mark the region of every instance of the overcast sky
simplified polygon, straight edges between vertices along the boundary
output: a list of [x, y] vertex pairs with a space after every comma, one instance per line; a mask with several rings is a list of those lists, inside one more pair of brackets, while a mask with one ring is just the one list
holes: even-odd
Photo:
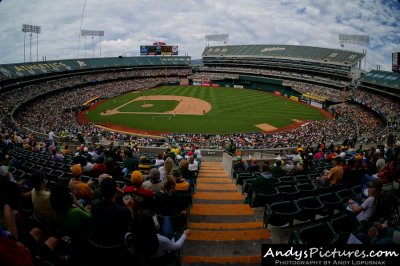
[[[121, 55], [138, 56], [140, 45], [151, 44], [156, 41], [163, 41], [171, 45], [178, 45], [180, 55], [188, 54], [194, 59], [200, 58], [206, 44], [205, 35], [216, 34], [229, 34], [228, 44], [282, 44], [303, 45], [354, 50], [360, 52], [367, 47], [367, 59], [366, 70], [375, 69], [378, 64], [382, 70], [391, 70], [391, 54], [396, 51], [400, 53], [400, 0], [394, 0], [213, 0], [85, 0], [70, 0], [0, 0], [0, 64], [24, 62], [24, 34], [21, 30], [23, 24], [40, 25], [42, 31], [39, 35], [38, 57], [40, 62], [45, 55], [48, 60], [68, 59], [100, 56], [100, 37], [90, 38], [79, 37], [80, 29], [105, 31], [101, 43], [101, 57], [112, 57]], [[339, 47], [338, 33], [369, 35], [371, 39], [370, 45], [366, 47], [345, 44], [344, 48]], [[33, 36], [31, 50], [29, 34], [26, 34], [25, 61], [37, 61], [36, 35]], [[221, 45], [222, 43], [213, 42], [208, 45]]]

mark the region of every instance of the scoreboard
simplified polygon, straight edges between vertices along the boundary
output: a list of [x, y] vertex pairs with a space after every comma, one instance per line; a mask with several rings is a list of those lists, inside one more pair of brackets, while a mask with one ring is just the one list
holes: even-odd
[[178, 55], [178, 46], [162, 45], [141, 45], [140, 48], [140, 55], [144, 56], [151, 55], [155, 55], [153, 56], [160, 55]]
[[392, 53], [392, 71], [396, 73], [400, 73], [400, 52], [395, 52], [397, 53]]

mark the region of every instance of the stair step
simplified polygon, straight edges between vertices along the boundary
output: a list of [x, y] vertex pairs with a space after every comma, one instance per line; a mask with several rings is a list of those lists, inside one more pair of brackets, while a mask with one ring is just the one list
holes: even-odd
[[225, 231], [221, 231], [199, 230], [192, 230], [190, 235], [186, 241], [240, 241], [257, 240], [261, 240], [266, 238], [266, 230], [262, 229], [257, 230], [253, 230]]
[[205, 177], [223, 177], [229, 179], [230, 179], [230, 177], [227, 173], [223, 172], [219, 173], [215, 172], [201, 173], [203, 172], [199, 173], [197, 178], [199, 179]]
[[237, 192], [225, 192], [221, 191], [217, 192], [209, 192], [197, 191], [193, 196], [193, 200], [201, 199], [208, 200], [240, 200], [243, 204], [244, 196]]
[[197, 182], [202, 183], [222, 183], [233, 184], [231, 179], [230, 178], [222, 177], [202, 177], [202, 178], [197, 180]]
[[190, 215], [216, 215], [220, 216], [227, 215], [254, 215], [254, 211], [247, 205], [243, 204], [193, 204], [192, 208], [190, 210]]
[[221, 168], [211, 168], [203, 169], [203, 168], [199, 171], [202, 173], [213, 173], [217, 172], [220, 173], [224, 173], [226, 172], [222, 169], [224, 168], [219, 167]]
[[264, 226], [262, 222], [252, 222], [232, 223], [196, 223], [192, 222], [191, 224], [190, 222], [190, 229], [204, 229], [202, 230], [209, 229], [221, 229], [219, 230], [226, 229], [248, 229], [253, 228], [260, 229]]
[[196, 191], [200, 190], [217, 191], [238, 191], [236, 185], [231, 183], [232, 184], [225, 184], [221, 185], [215, 184], [203, 184], [199, 179], [196, 185]]
[[253, 222], [256, 220], [255, 219], [254, 215], [231, 215], [227, 216], [209, 215], [192, 215], [192, 213], [190, 213], [189, 229], [192, 223], [222, 223], [226, 222], [233, 223]]

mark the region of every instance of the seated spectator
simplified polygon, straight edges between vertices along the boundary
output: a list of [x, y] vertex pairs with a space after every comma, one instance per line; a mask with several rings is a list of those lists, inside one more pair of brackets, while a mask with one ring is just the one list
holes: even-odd
[[270, 170], [271, 174], [275, 177], [278, 177], [284, 175], [285, 173], [284, 169], [282, 167], [282, 161], [281, 157], [277, 157], [274, 165]]
[[93, 180], [91, 179], [87, 182], [89, 183], [84, 183], [81, 179], [83, 169], [82, 168], [80, 164], [76, 164], [71, 167], [71, 173], [73, 177], [71, 179], [69, 183], [69, 187], [74, 196], [83, 204], [85, 205], [89, 203], [93, 198], [93, 191], [90, 186], [91, 185], [93, 184]]
[[175, 188], [176, 186], [176, 182], [174, 176], [168, 175], [165, 179], [163, 184], [163, 188], [156, 192], [155, 201], [155, 207], [154, 209], [156, 213], [166, 216], [171, 216], [176, 215], [182, 212], [185, 208], [180, 196], [176, 192]]
[[16, 183], [12, 175], [9, 171], [7, 166], [0, 166], [0, 205], [1, 209], [5, 204], [11, 205], [9, 206], [14, 210], [18, 210], [22, 207], [24, 200], [28, 198], [31, 202], [30, 196], [31, 198], [31, 192], [23, 192], [22, 188]]
[[58, 151], [57, 151], [56, 147], [55, 147], [51, 149], [52, 156], [52, 160], [60, 162], [64, 161], [64, 155]]
[[112, 157], [107, 157], [105, 164], [106, 166], [106, 173], [113, 177], [116, 180], [118, 180], [123, 177], [122, 169], [121, 168], [115, 161]]
[[160, 174], [157, 168], [152, 168], [149, 173], [148, 178], [143, 184], [143, 188], [146, 189], [156, 192], [160, 190], [163, 186], [163, 182], [160, 178]]
[[104, 163], [104, 158], [105, 157], [101, 156], [99, 157], [98, 157], [96, 162], [93, 164], [92, 175], [96, 177], [100, 176], [102, 174], [106, 173], [106, 165]]
[[164, 162], [163, 155], [164, 154], [158, 154], [155, 162], [154, 166], [157, 167], [163, 166], [165, 161]]
[[239, 156], [238, 156], [233, 166], [233, 170], [236, 171], [246, 171], [246, 168], [244, 163], [241, 157]]
[[333, 159], [334, 161], [334, 167], [329, 170], [331, 171], [325, 171], [324, 175], [321, 176], [316, 178], [316, 180], [320, 185], [324, 185], [328, 183], [332, 184], [333, 185], [340, 184], [342, 183], [343, 175], [342, 158], [337, 156]]
[[115, 203], [117, 188], [115, 180], [111, 178], [106, 178], [101, 183], [101, 191], [102, 199], [97, 199], [93, 201], [91, 212], [92, 216], [92, 223], [89, 235], [90, 240], [98, 245], [109, 247], [118, 246], [122, 246], [124, 242], [124, 237], [128, 229], [132, 222], [133, 200], [124, 201], [125, 206], [120, 206]]
[[88, 206], [85, 208], [79, 204], [75, 196], [71, 193], [69, 189], [64, 183], [58, 183], [51, 189], [51, 193], [49, 199], [52, 209], [54, 213], [54, 218], [58, 228], [67, 235], [71, 237], [73, 247], [78, 249], [85, 242], [85, 238], [89, 231], [91, 219], [91, 214], [89, 211], [90, 207]]
[[133, 222], [131, 228], [131, 232], [126, 235], [126, 240], [129, 252], [138, 256], [145, 261], [150, 261], [155, 265], [165, 265], [172, 262], [176, 262], [176, 257], [174, 252], [179, 250], [188, 236], [190, 235], [190, 230], [185, 230], [178, 240], [173, 239], [169, 239], [161, 234], [157, 234], [156, 228], [151, 214], [145, 210], [141, 210], [134, 213]]
[[160, 179], [163, 180], [166, 176], [171, 174], [173, 169], [174, 169], [175, 163], [173, 159], [169, 157], [168, 156], [165, 160], [164, 166], [162, 166], [159, 168], [160, 174]]
[[[33, 228], [29, 230], [25, 224], [22, 216], [19, 211], [12, 209], [7, 203], [3, 210], [4, 221], [9, 231], [0, 228], [0, 244], [3, 248], [0, 249], [0, 258], [3, 265], [34, 265], [33, 257], [40, 258], [40, 260], [56, 264], [61, 262], [58, 257], [57, 252], [59, 245], [58, 240], [54, 237], [50, 237], [46, 238], [43, 232], [38, 228]], [[9, 251], [15, 251], [12, 253]]]
[[41, 172], [34, 172], [31, 177], [31, 183], [33, 188], [31, 192], [32, 201], [35, 215], [39, 219], [47, 223], [51, 223], [54, 221], [53, 212], [49, 199], [50, 197], [50, 191], [46, 191], [46, 183], [47, 181], [44, 174]]
[[68, 155], [72, 153], [70, 149], [69, 150], [69, 145], [67, 144], [66, 143], [62, 149], [61, 147], [61, 154], [65, 156], [66, 155]]
[[134, 205], [134, 211], [135, 211], [141, 208], [152, 209], [154, 204], [155, 197], [155, 193], [153, 191], [143, 188], [143, 185], [144, 179], [143, 175], [140, 171], [136, 170], [132, 172], [131, 177], [131, 181], [132, 185], [130, 186], [126, 186], [124, 189], [124, 194], [131, 194], [135, 204]]
[[247, 167], [246, 171], [249, 172], [253, 173], [256, 172], [260, 172], [260, 165], [258, 163], [256, 158], [252, 158], [250, 162], [248, 163], [251, 164]]
[[368, 198], [364, 201], [362, 203], [358, 203], [351, 199], [348, 200], [350, 210], [357, 215], [357, 220], [361, 222], [363, 221], [370, 222], [377, 218], [376, 216], [378, 215], [382, 206], [381, 190], [383, 185], [382, 181], [376, 179], [369, 183], [368, 194]]
[[197, 160], [193, 157], [193, 156], [189, 158], [189, 164], [188, 169], [194, 174], [191, 176], [196, 176], [199, 169], [199, 164]]
[[138, 169], [144, 174], [148, 175], [150, 168], [151, 168], [150, 161], [146, 156], [141, 156], [140, 159]]
[[276, 190], [274, 190], [275, 186], [276, 178], [274, 177], [270, 171], [270, 166], [268, 162], [263, 162], [261, 165], [261, 173], [257, 174], [254, 180], [250, 186], [245, 202], [248, 203], [250, 200], [254, 191], [255, 192], [262, 194], [270, 194]]
[[295, 172], [295, 166], [292, 160], [289, 159], [286, 164], [284, 170], [286, 175], [287, 174], [291, 174]]
[[172, 172], [172, 175], [175, 179], [176, 185], [175, 189], [176, 191], [191, 192], [190, 187], [190, 183], [188, 182], [183, 178], [181, 170], [179, 168], [175, 168]]
[[137, 170], [140, 163], [133, 158], [132, 150], [128, 149], [130, 150], [125, 150], [123, 156], [124, 160], [123, 161], [123, 167], [122, 171], [124, 175], [124, 177], [128, 176], [128, 174], [135, 170]]
[[182, 173], [182, 177], [191, 184], [191, 188], [193, 189], [194, 187], [194, 183], [193, 172], [189, 171], [189, 161], [184, 158], [179, 162], [181, 173]]
[[368, 183], [378, 178], [384, 184], [390, 183], [390, 182], [394, 181], [396, 177], [397, 159], [396, 159], [392, 157], [388, 161], [381, 169], [377, 174], [371, 175], [365, 174], [362, 181], [361, 185], [362, 187], [362, 191], [365, 191], [366, 188]]

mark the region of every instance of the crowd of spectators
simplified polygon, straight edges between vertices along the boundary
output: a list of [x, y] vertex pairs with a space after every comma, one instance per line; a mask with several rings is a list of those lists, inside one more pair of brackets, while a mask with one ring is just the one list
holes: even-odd
[[[310, 121], [296, 129], [277, 133], [243, 133], [223, 135], [189, 134], [173, 134], [163, 135], [162, 139], [143, 136], [136, 136], [104, 131], [89, 124], [78, 123], [73, 109], [81, 106], [86, 101], [95, 97], [109, 98], [131, 90], [139, 90], [151, 88], [163, 82], [177, 80], [181, 76], [189, 76], [188, 69], [169, 69], [167, 75], [166, 70], [151, 70], [115, 71], [107, 73], [87, 74], [77, 77], [70, 77], [22, 87], [2, 94], [4, 104], [2, 106], [1, 120], [2, 127], [12, 127], [9, 120], [9, 115], [12, 109], [33, 96], [66, 87], [71, 88], [43, 97], [39, 97], [25, 105], [16, 112], [15, 119], [19, 125], [43, 133], [53, 130], [58, 137], [67, 135], [70, 140], [75, 140], [80, 133], [89, 141], [122, 142], [132, 142], [145, 146], [167, 146], [172, 143], [192, 144], [213, 149], [225, 149], [232, 139], [240, 149], [254, 149], [292, 147], [299, 143], [310, 144], [322, 141], [341, 141], [356, 136], [362, 143], [372, 143], [381, 142], [389, 134], [383, 131], [383, 124], [380, 118], [363, 108], [358, 106], [347, 104], [332, 107], [330, 112], [335, 113], [335, 119], [324, 121]], [[392, 118], [389, 126], [392, 132], [397, 130], [398, 118], [393, 115], [397, 113], [399, 103], [363, 90], [353, 90], [353, 98], [368, 104], [372, 104], [375, 110]], [[306, 93], [322, 97], [334, 97], [342, 99], [347, 92], [342, 95], [333, 89], [291, 81], [292, 85]], [[87, 82], [87, 86], [77, 88], [73, 86]], [[99, 83], [99, 81], [110, 80], [115, 80], [111, 83]], [[143, 77], [139, 79], [124, 79], [131, 77]], [[269, 72], [273, 70], [257, 70]]]

